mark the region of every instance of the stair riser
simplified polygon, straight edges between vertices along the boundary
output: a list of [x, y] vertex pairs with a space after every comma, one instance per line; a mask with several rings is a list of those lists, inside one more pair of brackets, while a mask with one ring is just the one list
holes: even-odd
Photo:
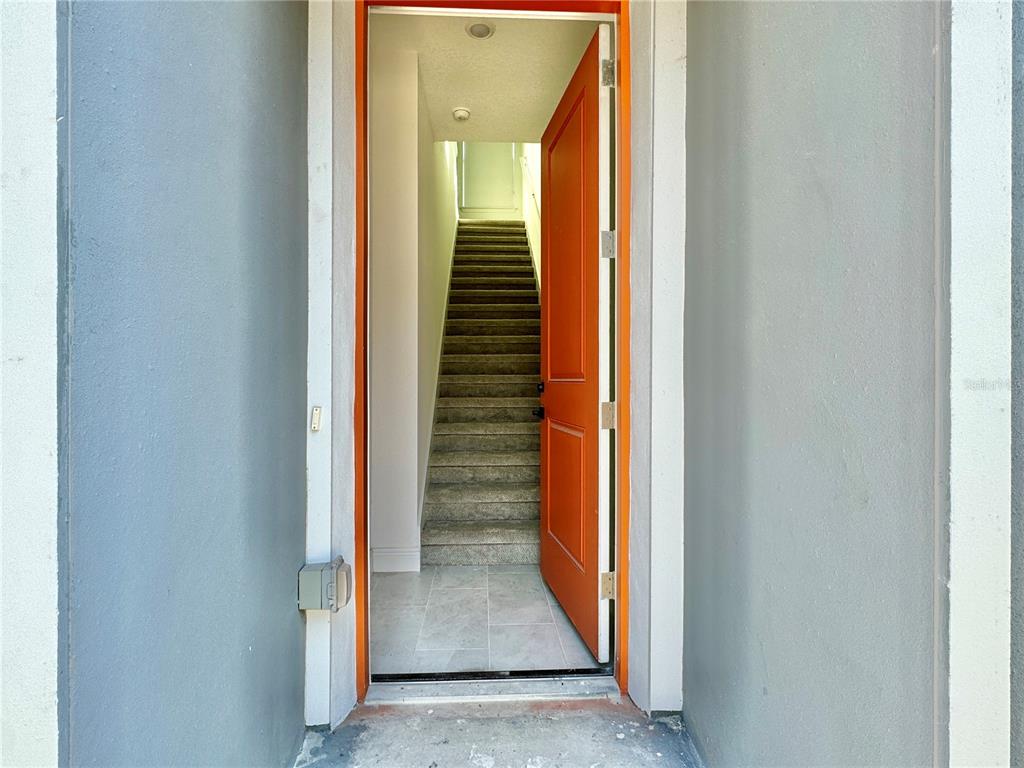
[[496, 291], [478, 291], [454, 292], [449, 295], [449, 306], [469, 304], [504, 304], [537, 305], [539, 298], [536, 291]]
[[432, 441], [432, 450], [440, 452], [470, 451], [474, 452], [493, 451], [537, 451], [540, 447], [539, 434], [504, 434], [502, 435], [434, 435]]
[[540, 338], [524, 336], [521, 340], [513, 341], [509, 340], [488, 342], [484, 341], [471, 341], [464, 337], [455, 336], [444, 339], [444, 354], [484, 354], [540, 354]]
[[506, 256], [515, 256], [530, 257], [529, 249], [524, 247], [497, 245], [499, 246], [485, 245], [456, 246], [453, 253], [456, 259], [465, 255], [475, 255], [490, 254]]
[[448, 319], [478, 319], [489, 318], [502, 319], [539, 318], [540, 312], [540, 306], [526, 306], [518, 304], [483, 305], [477, 304], [450, 304], [448, 310]]
[[457, 290], [507, 290], [511, 289], [531, 291], [535, 290], [536, 286], [533, 276], [526, 277], [453, 277], [451, 281], [451, 288]]
[[539, 375], [539, 362], [530, 360], [522, 361], [510, 361], [482, 355], [475, 359], [442, 362], [441, 373], [455, 375], [464, 374], [468, 375], [477, 374], [514, 374]]
[[479, 502], [436, 504], [428, 503], [424, 505], [424, 521], [474, 522], [479, 521], [510, 520], [539, 520], [539, 502], [501, 502], [497, 503]]
[[452, 270], [452, 277], [458, 278], [469, 277], [526, 277], [533, 278], [533, 270], [530, 266], [508, 265], [455, 265]]
[[536, 417], [532, 413], [532, 407], [450, 407], [438, 408], [436, 412], [436, 423], [460, 423], [471, 422], [482, 423], [525, 422], [535, 421]]
[[453, 268], [461, 266], [527, 266], [531, 268], [535, 263], [527, 256], [506, 256], [491, 254], [468, 254], [461, 256], [456, 256], [452, 266]]
[[446, 337], [461, 335], [494, 335], [499, 336], [522, 335], [540, 335], [540, 320], [524, 319], [520, 320], [497, 322], [493, 321], [470, 321], [466, 320], [446, 323], [445, 330]]
[[493, 486], [468, 486], [464, 485], [444, 486], [429, 486], [425, 503], [437, 505], [456, 504], [501, 504], [505, 503], [524, 504], [539, 504], [539, 487], [533, 486], [520, 487], [504, 484]]
[[459, 233], [470, 233], [482, 231], [493, 231], [506, 234], [519, 232], [520, 233], [525, 233], [525, 224], [523, 221], [507, 220], [468, 219], [460, 222], [458, 229]]
[[528, 239], [524, 236], [477, 235], [461, 235], [457, 238], [456, 247], [496, 246], [517, 248], [515, 249], [529, 248], [529, 244]]
[[439, 390], [440, 397], [528, 397], [537, 395], [536, 384], [531, 382], [523, 383], [496, 383], [492, 384], [472, 383], [441, 383]]
[[524, 235], [503, 236], [487, 234], [474, 235], [460, 235], [455, 242], [455, 249], [462, 249], [491, 248], [510, 249], [516, 251], [530, 250], [529, 239]]
[[428, 468], [429, 482], [436, 483], [496, 483], [500, 482], [513, 483], [530, 483], [539, 482], [539, 466], [515, 465], [511, 466], [435, 466]]
[[539, 544], [505, 544], [501, 545], [433, 545], [423, 546], [421, 550], [421, 564], [426, 565], [492, 565], [535, 564], [539, 563]]
[[[494, 424], [486, 422], [463, 422], [465, 423], [434, 424], [434, 434], [525, 434], [540, 433], [541, 426], [539, 422], [509, 422], [505, 424]], [[529, 501], [521, 499], [493, 499], [489, 501]], [[473, 501], [480, 501], [480, 499], [473, 499]], [[430, 501], [437, 501], [435, 498]]]

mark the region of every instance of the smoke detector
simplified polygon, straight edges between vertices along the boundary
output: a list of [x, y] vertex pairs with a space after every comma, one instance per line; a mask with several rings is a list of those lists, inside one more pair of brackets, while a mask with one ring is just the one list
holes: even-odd
[[463, 107], [459, 107], [452, 110], [453, 119], [457, 122], [467, 122], [470, 118], [471, 114], [469, 109]]
[[471, 37], [478, 40], [484, 40], [489, 38], [495, 33], [495, 25], [489, 22], [477, 20], [469, 22], [465, 28], [467, 34]]

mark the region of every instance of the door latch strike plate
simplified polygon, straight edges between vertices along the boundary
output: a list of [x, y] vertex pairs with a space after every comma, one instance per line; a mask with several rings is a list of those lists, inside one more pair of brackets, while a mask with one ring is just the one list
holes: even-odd
[[602, 402], [600, 406], [600, 428], [606, 430], [616, 429], [616, 413], [615, 402]]
[[310, 426], [310, 430], [315, 433], [321, 431], [321, 420], [322, 410], [320, 406], [313, 406], [312, 408]]
[[600, 64], [601, 70], [601, 85], [607, 87], [611, 87], [615, 85], [615, 61], [612, 59], [602, 59]]
[[615, 599], [616, 587], [616, 576], [615, 572], [602, 572], [600, 578], [600, 599]]
[[605, 259], [613, 259], [615, 256], [615, 230], [603, 230], [601, 233], [601, 257]]

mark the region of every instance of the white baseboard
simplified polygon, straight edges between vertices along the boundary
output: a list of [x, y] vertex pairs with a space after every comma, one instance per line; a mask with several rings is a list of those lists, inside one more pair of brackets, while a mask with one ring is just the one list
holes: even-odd
[[410, 547], [408, 548], [372, 548], [372, 572], [418, 572], [420, 568], [420, 547]]

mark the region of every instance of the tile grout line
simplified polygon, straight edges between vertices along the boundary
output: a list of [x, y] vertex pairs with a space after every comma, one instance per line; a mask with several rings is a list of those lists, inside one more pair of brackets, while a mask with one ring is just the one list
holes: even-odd
[[437, 578], [438, 569], [432, 566], [430, 584], [428, 588], [427, 600], [424, 606], [424, 612], [421, 620], [420, 627], [413, 645], [412, 655], [415, 656], [419, 652], [419, 644], [423, 629], [425, 625], [428, 610], [430, 602], [430, 596], [432, 595], [434, 587], [433, 586]]
[[490, 567], [489, 565], [485, 567], [486, 598], [487, 608], [486, 636], [487, 644], [487, 671], [493, 671], [491, 668], [490, 617]]
[[540, 573], [538, 567], [538, 573], [545, 596], [545, 600], [552, 622], [559, 645], [562, 657], [562, 663], [568, 669], [568, 660], [561, 634], [557, 623], [554, 618], [554, 614], [549, 597], [549, 593], [553, 598], [553, 593], [549, 591], [547, 586], [544, 582], [543, 577]]

